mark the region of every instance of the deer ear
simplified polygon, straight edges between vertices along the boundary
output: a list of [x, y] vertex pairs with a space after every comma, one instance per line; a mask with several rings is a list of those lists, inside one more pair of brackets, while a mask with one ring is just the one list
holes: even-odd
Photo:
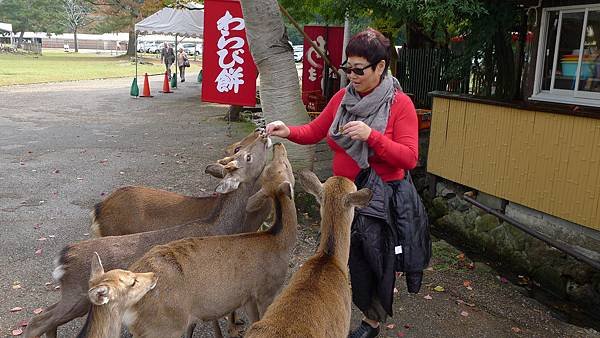
[[269, 196], [265, 193], [263, 189], [261, 187], [261, 189], [249, 198], [246, 207], [246, 212], [254, 212], [261, 209], [265, 204], [265, 202], [269, 200]]
[[361, 189], [361, 190], [351, 193], [346, 196], [346, 206], [352, 206], [361, 208], [362, 207], [366, 207], [369, 203], [372, 197], [372, 193], [370, 189], [366, 188]]
[[205, 169], [205, 173], [217, 178], [224, 178], [226, 173], [223, 165], [218, 163], [212, 163], [214, 164], [209, 164]]
[[92, 259], [91, 266], [91, 275], [90, 279], [95, 278], [105, 273], [104, 272], [104, 271], [101, 260], [97, 252], [94, 252], [94, 255]]
[[101, 286], [94, 287], [88, 290], [88, 296], [91, 302], [95, 305], [100, 306], [108, 303], [110, 299], [109, 298], [110, 289], [106, 286], [103, 285]]
[[321, 203], [322, 199], [323, 189], [322, 185], [316, 174], [308, 170], [302, 170], [297, 173], [297, 177], [301, 186], [303, 187], [305, 191], [311, 194], [317, 198], [317, 202]]
[[231, 176], [223, 179], [216, 188], [215, 191], [219, 193], [225, 194], [237, 189], [239, 187], [240, 181], [238, 177], [231, 177]]

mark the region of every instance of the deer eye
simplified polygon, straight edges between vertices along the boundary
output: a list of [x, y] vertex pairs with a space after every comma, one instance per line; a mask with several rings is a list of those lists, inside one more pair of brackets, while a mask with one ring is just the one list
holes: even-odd
[[246, 157], [246, 161], [249, 162], [252, 160], [252, 156], [251, 154], [247, 154]]
[[133, 283], [132, 282], [131, 287], [134, 287], [135, 286], [137, 282], [137, 278], [134, 278]]

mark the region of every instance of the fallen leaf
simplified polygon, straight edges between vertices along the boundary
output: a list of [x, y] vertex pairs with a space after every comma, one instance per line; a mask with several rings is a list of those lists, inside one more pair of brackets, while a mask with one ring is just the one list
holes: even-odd
[[393, 293], [398, 293], [399, 292], [397, 288], [394, 288]]
[[501, 277], [500, 280], [501, 283], [506, 284], [508, 283], [508, 279], [504, 277]]
[[55, 238], [55, 235], [50, 235], [47, 237], [51, 238]]
[[511, 331], [515, 332], [516, 333], [522, 332], [521, 331], [521, 329], [517, 327], [511, 327]]
[[55, 290], [59, 290], [61, 288], [60, 285], [58, 285], [54, 287]]
[[33, 310], [33, 313], [37, 315], [38, 314], [42, 313], [43, 312], [43, 308], [37, 308]]
[[23, 308], [21, 307], [15, 307], [13, 308], [12, 309], [11, 307], [10, 312], [18, 312], [23, 310]]
[[389, 329], [394, 329], [395, 325], [396, 324], [391, 323], [393, 324], [390, 324], [386, 325], [386, 328]]
[[473, 303], [469, 303], [460, 299], [457, 299], [456, 302], [457, 304], [461, 304], [466, 305], [470, 307], [474, 307], [476, 305]]
[[52, 282], [47, 282], [43, 285], [48, 286], [52, 285]]
[[20, 336], [23, 332], [23, 330], [19, 328], [17, 329], [12, 330], [12, 336]]
[[86, 236], [89, 236], [89, 233], [85, 233], [82, 235]]
[[42, 253], [42, 249], [41, 248], [35, 251], [35, 255], [41, 255]]
[[473, 287], [469, 286], [467, 286], [466, 289], [472, 291], [473, 289]]
[[37, 239], [39, 240], [37, 241], [44, 241], [48, 239], [45, 237], [41, 237]]
[[41, 223], [37, 223], [39, 224], [35, 224], [34, 227], [33, 225], [34, 229], [39, 229], [42, 224]]
[[17, 284], [16, 284], [11, 287], [14, 289], [20, 289], [21, 287], [21, 285]]
[[469, 269], [473, 270], [475, 268], [475, 264], [472, 262], [468, 264], [467, 267]]
[[463, 282], [463, 286], [466, 287], [470, 286], [472, 283], [470, 280], [464, 280]]
[[107, 159], [103, 159], [98, 162], [102, 164], [109, 162], [108, 161]]
[[75, 178], [78, 180], [83, 180], [83, 178], [79, 177]]
[[439, 286], [437, 286], [433, 289], [438, 292], [442, 292], [445, 291], [444, 287], [437, 285]]
[[405, 323], [404, 328], [409, 329], [413, 326], [410, 324], [406, 324]]
[[460, 253], [460, 254], [456, 256], [457, 259], [461, 261], [465, 259], [465, 255], [464, 253]]
[[464, 311], [463, 311], [459, 314], [462, 314], [460, 315], [466, 317], [470, 314], [468, 312]]
[[399, 337], [404, 337], [405, 335], [405, 333], [403, 332], [398, 332], [397, 335]]
[[424, 295], [424, 299], [431, 300], [433, 299], [429, 294], [425, 296]]

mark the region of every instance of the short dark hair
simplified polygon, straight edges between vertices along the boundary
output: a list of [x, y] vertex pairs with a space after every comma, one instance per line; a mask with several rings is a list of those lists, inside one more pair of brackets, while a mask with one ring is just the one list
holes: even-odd
[[384, 60], [385, 64], [384, 72], [382, 76], [386, 74], [390, 59], [390, 40], [377, 30], [369, 28], [351, 37], [345, 50], [346, 58], [353, 56], [364, 57], [370, 63], [373, 71], [379, 61]]

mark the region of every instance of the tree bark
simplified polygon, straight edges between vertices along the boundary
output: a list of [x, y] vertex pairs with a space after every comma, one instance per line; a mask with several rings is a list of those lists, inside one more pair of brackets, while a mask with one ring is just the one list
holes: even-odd
[[135, 49], [137, 48], [135, 38], [135, 32], [133, 28], [129, 31], [128, 43], [127, 47], [127, 51], [126, 55], [129, 56], [135, 56]]
[[77, 33], [77, 29], [74, 29], [74, 44], [75, 52], [78, 53], [78, 46]]
[[17, 48], [21, 48], [22, 46], [22, 42], [24, 34], [24, 30], [23, 29], [20, 33], [20, 34], [17, 41]]
[[[261, 107], [266, 121], [282, 120], [288, 125], [301, 125], [310, 121], [300, 97], [300, 86], [296, 68], [293, 58], [293, 51], [289, 44], [282, 17], [276, 0], [241, 0], [242, 7], [250, 49], [259, 71]], [[295, 170], [307, 168], [312, 170], [314, 146], [300, 146], [285, 140], [285, 145], [288, 151], [288, 156]]]

